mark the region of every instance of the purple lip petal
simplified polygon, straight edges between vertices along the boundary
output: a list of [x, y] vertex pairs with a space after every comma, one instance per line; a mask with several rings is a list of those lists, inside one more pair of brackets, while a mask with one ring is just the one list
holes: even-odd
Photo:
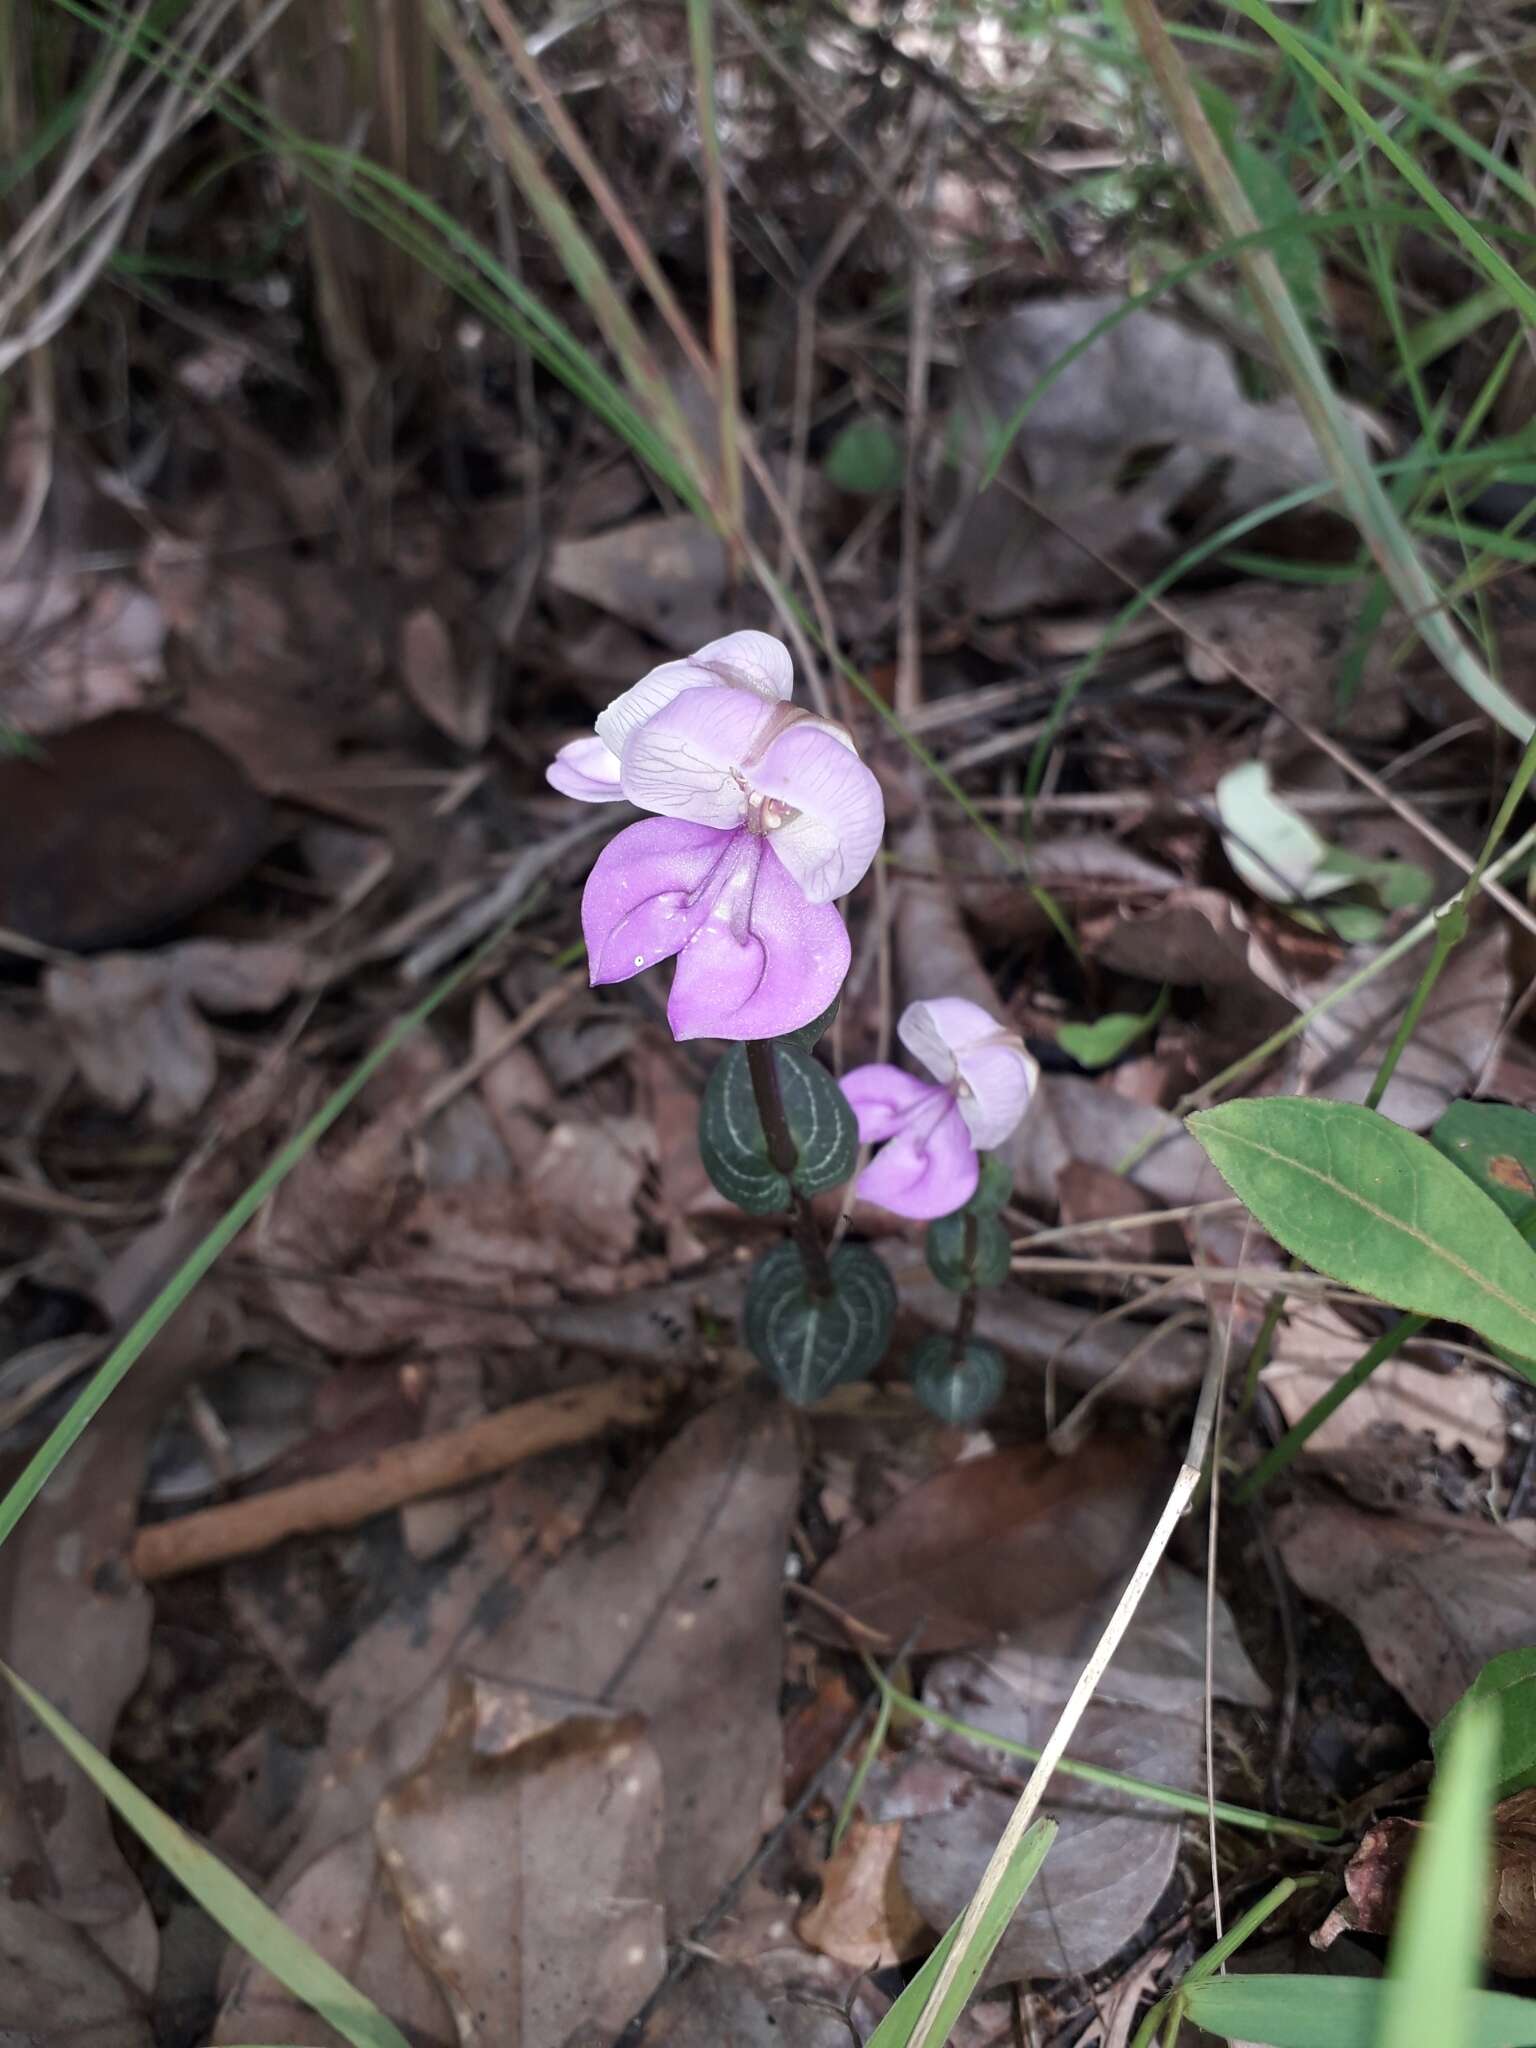
[[573, 741], [562, 747], [546, 769], [546, 780], [563, 795], [585, 802], [622, 801], [618, 759], [601, 738], [590, 737]]
[[859, 1067], [842, 1076], [840, 1086], [857, 1119], [859, 1137], [862, 1143], [875, 1143], [891, 1137], [921, 1106], [926, 1099], [942, 1097], [945, 1092], [934, 1083], [926, 1082], [893, 1065], [876, 1063]]
[[971, 1198], [979, 1177], [979, 1162], [967, 1128], [952, 1102], [931, 1120], [920, 1111], [882, 1147], [855, 1182], [857, 1195], [910, 1220], [930, 1221], [953, 1212]]
[[763, 1038], [796, 1029], [827, 1008], [846, 975], [850, 956], [846, 931], [834, 908], [809, 904], [764, 840], [742, 831], [724, 832], [686, 820], [651, 818], [625, 829], [601, 853], [588, 878], [581, 911], [593, 985], [623, 980], [666, 958], [679, 956], [668, 1014], [676, 1037]]
[[797, 812], [772, 833], [777, 854], [813, 902], [828, 902], [849, 892], [863, 878], [878, 851], [884, 828], [883, 798], [879, 782], [848, 745], [826, 729], [807, 723], [794, 726], [769, 744], [759, 765], [752, 772], [753, 786]]

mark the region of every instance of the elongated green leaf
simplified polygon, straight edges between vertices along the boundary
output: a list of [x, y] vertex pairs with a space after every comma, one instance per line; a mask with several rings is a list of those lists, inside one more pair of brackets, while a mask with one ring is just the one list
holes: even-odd
[[1462, 1101], [1450, 1105], [1430, 1132], [1431, 1143], [1477, 1184], [1519, 1228], [1527, 1228], [1536, 1206], [1536, 1114], [1499, 1104]]
[[1515, 1649], [1492, 1658], [1431, 1734], [1431, 1744], [1438, 1758], [1445, 1754], [1454, 1730], [1471, 1702], [1492, 1701], [1499, 1709], [1499, 1742], [1494, 1774], [1494, 1797], [1499, 1800], [1536, 1784], [1536, 1647]]
[[1474, 2048], [1467, 2002], [1479, 1984], [1491, 1864], [1491, 1814], [1500, 1707], [1492, 1699], [1464, 1702], [1434, 1781], [1423, 1828], [1410, 1861], [1389, 1954], [1378, 2035], [1379, 2048], [1418, 2048], [1431, 2041], [1439, 2048]]
[[1150, 1009], [1144, 1013], [1108, 1013], [1089, 1023], [1064, 1023], [1058, 1029], [1058, 1044], [1081, 1067], [1092, 1070], [1107, 1066], [1118, 1058], [1128, 1047], [1160, 1021], [1168, 1006], [1168, 990], [1165, 986]]
[[[1378, 1980], [1344, 1977], [1246, 1974], [1212, 1977], [1187, 1989], [1185, 2009], [1188, 2019], [1215, 2036], [1263, 2044], [1263, 2048], [1378, 2048], [1386, 1986]], [[1466, 1996], [1461, 2048], [1536, 2048], [1536, 2001], [1481, 1989]], [[1431, 2035], [1418, 2036], [1417, 2048], [1430, 2048]]]
[[234, 1941], [356, 2048], [410, 2048], [401, 2032], [368, 2000], [283, 1922], [228, 1868], [165, 1815], [47, 1701], [6, 1666], [0, 1670], [31, 1711], [89, 1777], [119, 1815]]
[[[1003, 1934], [1040, 1867], [1058, 1831], [1057, 1822], [1041, 1818], [1025, 1833], [1001, 1883], [991, 1901], [940, 2015], [939, 2024], [930, 2037], [935, 2048], [947, 2038]], [[870, 2040], [867, 2048], [906, 2048], [944, 1964], [960, 1924], [957, 1920], [889, 2011]]]
[[1427, 1141], [1358, 1105], [1291, 1098], [1237, 1101], [1190, 1117], [1187, 1125], [1233, 1190], [1279, 1243], [1314, 1269], [1387, 1303], [1466, 1325], [1520, 1357], [1536, 1353], [1536, 1255], [1492, 1199]]

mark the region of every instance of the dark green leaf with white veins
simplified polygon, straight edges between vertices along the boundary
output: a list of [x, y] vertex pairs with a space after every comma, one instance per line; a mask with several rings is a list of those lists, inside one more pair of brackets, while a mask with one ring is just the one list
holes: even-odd
[[807, 1197], [841, 1184], [852, 1172], [858, 1152], [857, 1124], [852, 1110], [832, 1076], [805, 1052], [780, 1044], [773, 1048], [785, 1116], [799, 1155], [794, 1172], [788, 1178], [773, 1167], [753, 1091], [744, 1045], [736, 1044], [720, 1060], [707, 1083], [700, 1110], [699, 1141], [703, 1162], [713, 1184], [728, 1199], [751, 1214], [783, 1213], [789, 1206], [791, 1184]]
[[1012, 1248], [1008, 1233], [996, 1215], [975, 1215], [960, 1211], [930, 1223], [924, 1244], [930, 1269], [943, 1286], [957, 1292], [1001, 1285], [1009, 1276]]
[[1462, 1101], [1450, 1104], [1429, 1135], [1434, 1146], [1477, 1183], [1517, 1226], [1527, 1230], [1536, 1211], [1536, 1114], [1499, 1104]]
[[862, 1245], [844, 1243], [829, 1260], [833, 1291], [829, 1301], [812, 1300], [797, 1245], [787, 1241], [768, 1252], [754, 1267], [747, 1286], [742, 1331], [749, 1348], [792, 1401], [804, 1407], [820, 1399], [837, 1385], [867, 1377], [887, 1350], [896, 1304], [895, 1287], [880, 1257]]
[[1498, 1756], [1495, 1797], [1499, 1799], [1536, 1785], [1536, 1646], [1503, 1652], [1484, 1665], [1472, 1684], [1432, 1732], [1430, 1740], [1438, 1761], [1442, 1757], [1455, 1723], [1471, 1700], [1493, 1700], [1499, 1708]]
[[1233, 1102], [1189, 1118], [1189, 1128], [1237, 1195], [1282, 1246], [1321, 1273], [1385, 1302], [1468, 1326], [1520, 1358], [1536, 1354], [1536, 1254], [1493, 1200], [1428, 1142], [1362, 1106], [1310, 1099], [1274, 1098]]
[[1007, 1375], [1004, 1360], [995, 1347], [981, 1340], [969, 1341], [958, 1364], [954, 1361], [952, 1336], [934, 1333], [920, 1341], [908, 1362], [908, 1374], [919, 1401], [942, 1420], [955, 1426], [973, 1421], [993, 1407], [1004, 1390]]

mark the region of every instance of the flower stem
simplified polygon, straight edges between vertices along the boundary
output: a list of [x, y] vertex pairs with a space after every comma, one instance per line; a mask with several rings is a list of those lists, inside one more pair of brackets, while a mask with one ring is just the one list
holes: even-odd
[[[767, 1141], [770, 1162], [777, 1171], [790, 1178], [798, 1161], [798, 1151], [784, 1110], [772, 1042], [767, 1040], [746, 1041], [747, 1063], [758, 1111]], [[828, 1301], [835, 1295], [827, 1256], [808, 1198], [791, 1182], [792, 1229], [801, 1257], [808, 1292], [813, 1300]]]
[[[951, 1347], [951, 1364], [956, 1371], [964, 1364], [967, 1347], [973, 1334], [978, 1304], [978, 1291], [973, 1284], [961, 1296]], [[977, 1250], [977, 1223], [974, 1214], [967, 1212], [963, 1222], [963, 1257], [967, 1270], [974, 1269]]]

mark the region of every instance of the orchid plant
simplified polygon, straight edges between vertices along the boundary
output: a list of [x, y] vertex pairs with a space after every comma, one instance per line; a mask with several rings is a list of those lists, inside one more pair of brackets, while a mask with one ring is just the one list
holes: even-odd
[[885, 830], [881, 789], [844, 727], [792, 704], [792, 657], [776, 638], [742, 630], [650, 671], [598, 716], [594, 734], [564, 745], [546, 773], [553, 787], [582, 802], [626, 800], [651, 815], [617, 833], [593, 865], [583, 893], [582, 922], [593, 986], [624, 980], [668, 959], [676, 961], [667, 1014], [674, 1037], [730, 1040], [706, 1087], [700, 1114], [700, 1151], [715, 1187], [750, 1215], [788, 1214], [792, 1235], [761, 1257], [748, 1280], [742, 1328], [749, 1347], [790, 1397], [803, 1405], [874, 1371], [889, 1347], [897, 1294], [886, 1265], [870, 1247], [849, 1240], [827, 1249], [811, 1201], [854, 1175], [862, 1143], [880, 1147], [856, 1177], [855, 1193], [903, 1218], [928, 1222], [927, 1257], [936, 1277], [960, 1296], [954, 1331], [920, 1342], [909, 1364], [917, 1395], [948, 1421], [970, 1420], [996, 1401], [1004, 1380], [1002, 1357], [974, 1335], [978, 1291], [1006, 1277], [1010, 1243], [999, 1216], [1013, 1177], [997, 1151], [1026, 1113], [1037, 1071], [1020, 1040], [975, 1003], [955, 996], [910, 1004], [897, 1025], [900, 1042], [931, 1078], [885, 1063], [858, 1068], [838, 1083], [812, 1052], [835, 1013], [851, 954], [838, 903], [869, 871]]

